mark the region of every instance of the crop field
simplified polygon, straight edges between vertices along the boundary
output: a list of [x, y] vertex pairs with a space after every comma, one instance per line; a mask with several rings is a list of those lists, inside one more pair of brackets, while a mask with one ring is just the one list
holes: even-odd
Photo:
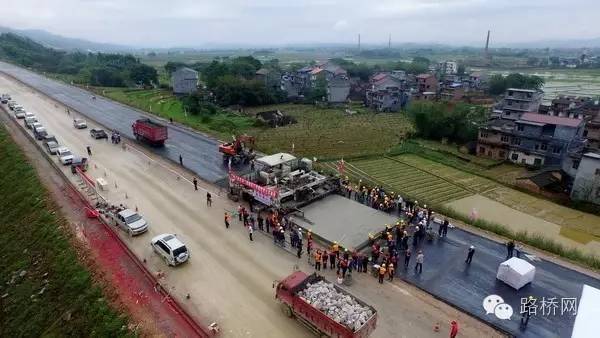
[[458, 185], [407, 164], [402, 163], [389, 158], [379, 158], [371, 160], [353, 161], [346, 167], [347, 174], [355, 179], [363, 179], [368, 181], [370, 177], [376, 180], [376, 183], [383, 184], [404, 196], [416, 199], [426, 203], [441, 204], [473, 195], [473, 193]]
[[321, 108], [310, 105], [302, 105], [287, 104], [283, 105], [265, 106], [248, 110], [249, 113], [278, 109], [296, 118], [298, 123], [274, 129], [250, 130], [257, 138], [257, 145], [259, 149], [267, 153], [283, 151], [293, 152], [298, 155], [326, 159], [377, 154], [382, 154], [403, 140], [409, 132], [413, 131], [411, 122], [402, 114], [387, 114], [359, 113], [349, 116], [345, 112], [345, 108]]
[[[350, 161], [346, 166], [346, 174], [354, 180], [363, 179], [363, 181], [385, 186], [393, 189], [401, 194], [427, 203], [440, 204], [449, 203], [473, 195], [480, 195], [524, 213], [563, 227], [565, 231], [571, 229], [590, 238], [600, 238], [600, 216], [594, 215], [566, 207], [545, 199], [525, 193], [483, 177], [476, 175], [412, 154], [405, 154], [392, 157], [383, 157], [367, 160]], [[336, 170], [336, 163], [330, 162], [324, 164], [327, 169]], [[468, 215], [471, 209], [458, 210]]]

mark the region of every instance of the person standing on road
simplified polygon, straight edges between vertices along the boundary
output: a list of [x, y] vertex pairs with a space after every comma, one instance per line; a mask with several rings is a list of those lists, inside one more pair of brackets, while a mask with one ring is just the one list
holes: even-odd
[[514, 247], [515, 249], [515, 244], [512, 240], [506, 243], [507, 251], [507, 255], [506, 259], [512, 258], [513, 257]]
[[252, 226], [250, 225], [246, 228], [248, 228], [249, 237], [250, 241], [253, 241], [253, 231], [254, 231]]
[[532, 312], [535, 313], [534, 308], [535, 304], [535, 300], [533, 296], [529, 296], [526, 303], [523, 306], [523, 310], [521, 313], [521, 325], [524, 329], [527, 325]]
[[405, 269], [408, 268], [410, 260], [412, 253], [410, 249], [411, 248], [407, 248], [405, 252], [405, 256], [404, 265]]
[[389, 280], [390, 282], [393, 281], [394, 276], [395, 272], [394, 265], [395, 264], [391, 263], [388, 266], [388, 270]]
[[208, 190], [206, 196], [207, 202], [207, 206], [210, 207], [212, 206], [212, 196]]
[[226, 228], [229, 228], [230, 224], [230, 215], [226, 212], [225, 211], [224, 217], [224, 221]]
[[458, 323], [456, 321], [452, 321], [451, 323], [450, 338], [456, 338], [457, 335], [459, 330]]
[[424, 260], [424, 255], [422, 251], [423, 250], [419, 250], [416, 259], [415, 272], [422, 273], [422, 268]]
[[449, 224], [449, 222], [446, 218], [443, 223], [442, 234], [443, 237], [446, 237], [447, 235]]
[[386, 268], [385, 264], [382, 264], [379, 269], [379, 276], [378, 274], [379, 279], [379, 283], [382, 284], [383, 284], [385, 273], [386, 275]]
[[262, 217], [260, 211], [257, 215], [257, 219], [258, 227], [260, 231], [264, 231], [264, 219]]
[[335, 267], [336, 255], [334, 251], [332, 249], [329, 254], [330, 265], [330, 269], [333, 270]]
[[91, 148], [92, 147], [88, 146], [86, 148], [88, 156], [92, 156]]
[[238, 219], [240, 222], [244, 219], [242, 218], [243, 216], [243, 209], [242, 205], [239, 205], [237, 209], [238, 213]]
[[465, 263], [470, 264], [472, 261], [473, 256], [475, 251], [475, 247], [471, 245], [469, 249], [468, 250], [467, 259], [466, 257]]
[[199, 190], [198, 189], [198, 182], [195, 176], [193, 179], [193, 183], [195, 191]]
[[321, 269], [321, 262], [322, 258], [320, 250], [317, 250], [314, 255], [315, 263], [315, 269], [316, 271], [320, 271]]
[[183, 165], [183, 159], [181, 153], [179, 156], [179, 162], [182, 167]]
[[367, 254], [364, 254], [362, 258], [362, 263], [361, 261], [362, 267], [362, 272], [367, 274], [368, 266], [369, 259]]

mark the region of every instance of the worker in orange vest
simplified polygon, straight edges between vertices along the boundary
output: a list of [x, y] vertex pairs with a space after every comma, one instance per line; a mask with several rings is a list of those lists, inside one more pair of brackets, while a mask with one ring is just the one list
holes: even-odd
[[389, 281], [393, 281], [394, 275], [395, 274], [394, 265], [395, 264], [391, 263], [388, 265], [388, 269]]
[[386, 273], [386, 265], [384, 264], [382, 264], [379, 269], [379, 283], [382, 284], [384, 279], [384, 277]]
[[229, 228], [230, 222], [230, 215], [226, 212], [225, 211], [224, 217], [224, 221], [226, 228]]
[[321, 269], [321, 251], [319, 250], [318, 249], [315, 253], [315, 269], [318, 271], [322, 270]]
[[332, 250], [335, 254], [336, 258], [340, 259], [339, 258], [339, 246], [337, 242], [338, 241], [334, 241], [333, 245], [332, 246]]

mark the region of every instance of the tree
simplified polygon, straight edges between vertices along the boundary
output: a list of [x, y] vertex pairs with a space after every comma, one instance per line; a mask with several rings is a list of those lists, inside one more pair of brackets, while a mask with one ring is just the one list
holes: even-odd
[[461, 76], [465, 74], [466, 69], [464, 64], [459, 64], [457, 70], [457, 74]]
[[139, 64], [131, 67], [129, 71], [129, 77], [134, 83], [144, 85], [150, 85], [154, 83], [158, 83], [158, 76], [157, 72], [155, 68], [144, 64]]

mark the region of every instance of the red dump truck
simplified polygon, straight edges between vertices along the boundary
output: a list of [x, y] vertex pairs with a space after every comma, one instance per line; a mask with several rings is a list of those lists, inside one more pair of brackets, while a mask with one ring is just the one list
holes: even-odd
[[163, 125], [146, 118], [136, 120], [132, 126], [133, 131], [134, 135], [138, 141], [143, 141], [153, 145], [159, 146], [164, 145], [165, 140], [168, 138], [168, 134], [167, 127]]
[[[301, 271], [296, 271], [277, 284], [275, 297], [279, 300], [282, 311], [289, 317], [295, 317], [302, 323], [321, 337], [352, 338], [366, 338], [375, 330], [377, 319], [377, 313], [375, 309], [353, 296], [336, 285], [326, 281], [323, 277], [316, 274], [308, 275]], [[307, 289], [320, 286], [331, 294], [335, 294], [339, 298], [351, 298], [353, 303], [362, 309], [364, 314], [352, 316], [358, 320], [350, 322], [341, 320], [330, 315], [326, 312], [331, 311], [331, 303], [325, 306], [325, 297], [313, 294], [313, 300], [308, 294]]]

